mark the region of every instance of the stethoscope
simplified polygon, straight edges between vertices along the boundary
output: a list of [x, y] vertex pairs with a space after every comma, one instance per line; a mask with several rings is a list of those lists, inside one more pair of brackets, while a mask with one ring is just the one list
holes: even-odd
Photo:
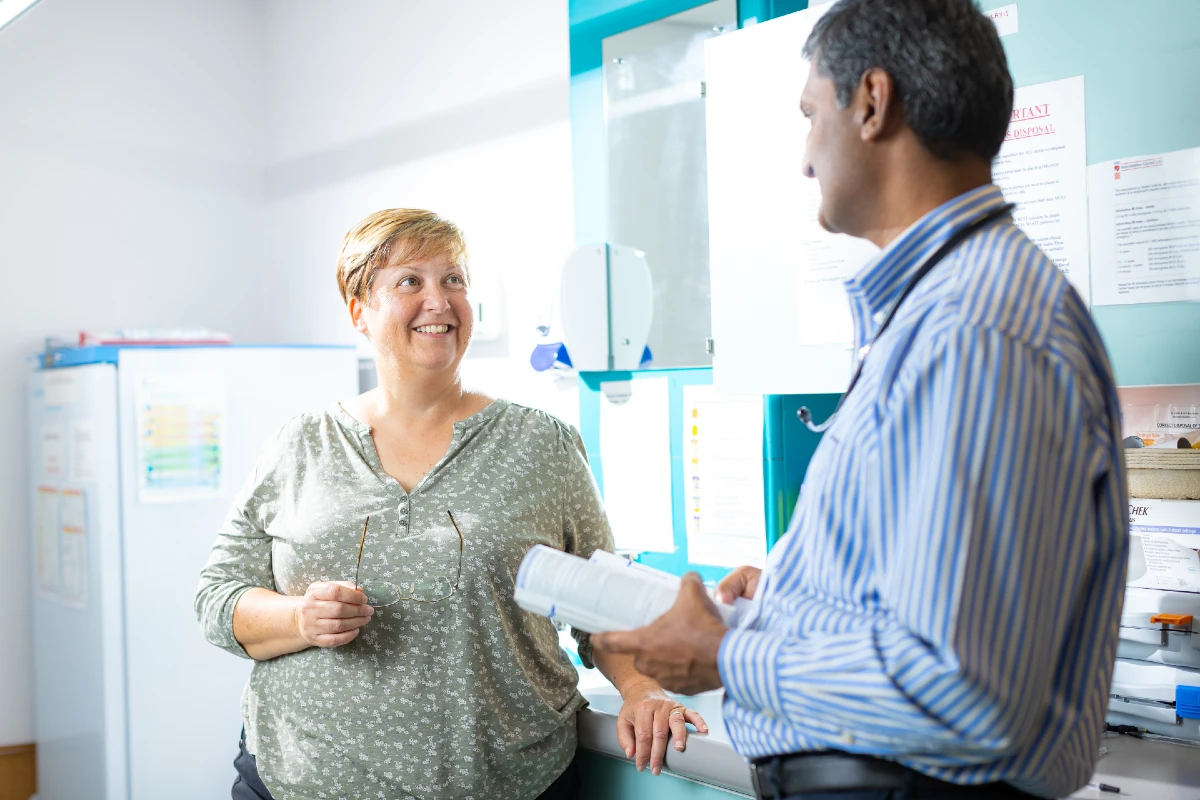
[[810, 410], [806, 407], [801, 407], [798, 411], [798, 418], [812, 431], [818, 433], [824, 432], [835, 420], [838, 412], [862, 375], [866, 357], [874, 343], [878, 341], [898, 313], [900, 307], [921, 280], [927, 276], [949, 253], [970, 236], [1002, 218], [1009, 216], [1015, 208], [1015, 204], [1007, 204], [989, 212], [954, 234], [918, 268], [903, 290], [899, 298], [892, 306], [871, 342], [860, 349], [857, 366], [847, 390], [843, 393], [834, 411], [823, 423], [814, 424]]

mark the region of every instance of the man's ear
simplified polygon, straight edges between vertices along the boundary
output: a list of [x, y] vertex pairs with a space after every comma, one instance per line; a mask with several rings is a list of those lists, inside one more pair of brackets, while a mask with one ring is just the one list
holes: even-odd
[[871, 68], [864, 73], [852, 101], [855, 123], [859, 127], [861, 140], [868, 142], [876, 141], [893, 127], [898, 118], [898, 107], [896, 103], [894, 80], [887, 72], [879, 68]]
[[364, 304], [356, 297], [351, 297], [348, 302], [348, 309], [353, 326], [358, 332], [369, 338], [369, 332], [365, 318], [363, 313], [364, 309]]

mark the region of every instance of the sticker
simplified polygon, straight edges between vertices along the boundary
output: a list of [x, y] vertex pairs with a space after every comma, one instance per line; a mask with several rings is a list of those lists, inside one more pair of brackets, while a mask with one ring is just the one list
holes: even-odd
[[1015, 3], [983, 13], [992, 19], [997, 29], [1000, 36], [1018, 33], [1018, 7]]

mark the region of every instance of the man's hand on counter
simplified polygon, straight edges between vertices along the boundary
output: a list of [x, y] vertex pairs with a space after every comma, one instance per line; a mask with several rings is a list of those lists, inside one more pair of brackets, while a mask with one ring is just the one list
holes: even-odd
[[597, 634], [592, 637], [593, 647], [601, 651], [632, 655], [635, 669], [657, 681], [668, 690], [691, 695], [723, 686], [718, 669], [718, 654], [721, 642], [727, 630], [697, 573], [688, 573], [683, 579], [680, 592], [672, 608], [648, 626], [637, 630]]

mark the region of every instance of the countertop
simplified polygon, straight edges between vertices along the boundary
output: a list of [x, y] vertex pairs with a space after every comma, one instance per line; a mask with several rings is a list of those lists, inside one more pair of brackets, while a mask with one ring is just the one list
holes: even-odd
[[[1114, 800], [1119, 797], [1140, 800], [1200, 800], [1200, 748], [1107, 733], [1100, 742], [1107, 751], [1097, 764], [1092, 784], [1102, 783], [1119, 788], [1121, 793], [1102, 792], [1097, 788], [1085, 788], [1071, 795], [1072, 800]], [[753, 796], [748, 763], [733, 750], [724, 728], [721, 709], [723, 691], [717, 691], [680, 699], [705, 717], [711, 732], [703, 735], [690, 730], [686, 749], [681, 753], [668, 748], [664, 771], [686, 779], [747, 796]], [[622, 704], [619, 692], [596, 670], [581, 670], [580, 691], [590, 703], [578, 716], [580, 747], [628, 762], [616, 739], [616, 717]]]

